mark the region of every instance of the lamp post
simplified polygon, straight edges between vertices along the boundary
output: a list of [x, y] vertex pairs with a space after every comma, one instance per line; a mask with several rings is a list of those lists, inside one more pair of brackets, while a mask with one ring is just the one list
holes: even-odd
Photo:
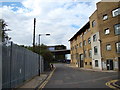
[[[39, 41], [38, 42], [39, 42], [39, 52], [40, 52], [40, 36], [46, 35], [45, 36], [50, 36], [50, 34], [39, 34], [39, 39], [38, 39]], [[38, 65], [39, 65], [38, 71], [39, 70], [38, 72], [40, 77], [40, 61], [41, 61], [40, 55], [39, 55]], [[41, 54], [39, 53], [39, 54]]]

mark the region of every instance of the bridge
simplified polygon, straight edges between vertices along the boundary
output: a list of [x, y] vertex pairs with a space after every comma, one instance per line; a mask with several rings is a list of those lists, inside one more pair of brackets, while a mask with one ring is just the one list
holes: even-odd
[[66, 54], [70, 54], [70, 50], [62, 49], [64, 50], [54, 50], [50, 52], [54, 54], [57, 55], [63, 54], [61, 55]]

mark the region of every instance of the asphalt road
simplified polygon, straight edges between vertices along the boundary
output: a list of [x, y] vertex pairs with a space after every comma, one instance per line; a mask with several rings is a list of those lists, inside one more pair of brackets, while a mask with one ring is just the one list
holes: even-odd
[[56, 65], [56, 69], [50, 80], [48, 82], [44, 88], [109, 88], [109, 87], [105, 85], [105, 83], [111, 80], [113, 80], [117, 78], [118, 77], [118, 73], [116, 72], [98, 72], [88, 71], [82, 70], [75, 68], [68, 67], [66, 64], [56, 64], [55, 67]]

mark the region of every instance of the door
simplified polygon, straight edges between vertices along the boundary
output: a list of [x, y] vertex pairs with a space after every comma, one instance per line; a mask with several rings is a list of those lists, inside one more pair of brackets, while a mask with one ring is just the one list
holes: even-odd
[[107, 59], [107, 70], [113, 70], [114, 69], [113, 66], [113, 60], [109, 59], [108, 61]]
[[80, 54], [80, 68], [83, 67], [84, 67], [83, 56], [83, 54]]

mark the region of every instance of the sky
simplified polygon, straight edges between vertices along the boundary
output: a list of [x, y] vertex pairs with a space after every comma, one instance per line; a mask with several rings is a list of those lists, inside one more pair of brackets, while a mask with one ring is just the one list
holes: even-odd
[[23, 45], [32, 46], [33, 41], [32, 37], [33, 39], [34, 18], [36, 18], [36, 42], [38, 45], [38, 35], [41, 34], [52, 34], [49, 36], [44, 36], [46, 35], [41, 36], [41, 43], [42, 43], [49, 46], [58, 45], [63, 45], [67, 46], [68, 49], [70, 49], [70, 44], [69, 39], [83, 26], [89, 21], [89, 18], [91, 15], [96, 9], [96, 3], [101, 0], [4, 0], [4, 2], [0, 1], [0, 17], [5, 20], [8, 25], [7, 29], [8, 28], [12, 30], [7, 32], [10, 37], [11, 37], [13, 42], [19, 45]]

